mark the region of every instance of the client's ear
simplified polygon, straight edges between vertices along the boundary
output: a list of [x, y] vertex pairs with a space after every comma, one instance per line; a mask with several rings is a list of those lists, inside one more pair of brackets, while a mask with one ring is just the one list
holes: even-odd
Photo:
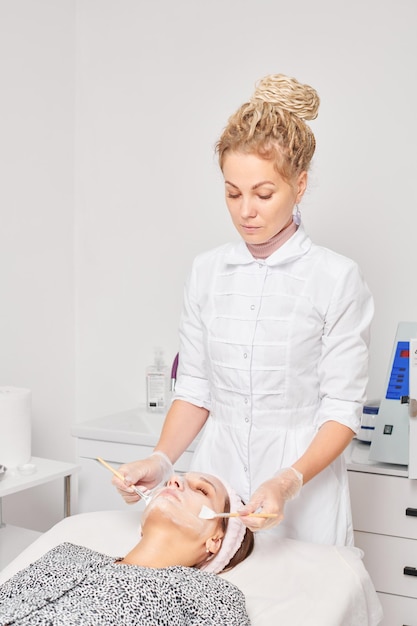
[[220, 550], [222, 543], [222, 538], [224, 537], [212, 537], [206, 540], [206, 552], [210, 552], [212, 554], [218, 554], [216, 553]]

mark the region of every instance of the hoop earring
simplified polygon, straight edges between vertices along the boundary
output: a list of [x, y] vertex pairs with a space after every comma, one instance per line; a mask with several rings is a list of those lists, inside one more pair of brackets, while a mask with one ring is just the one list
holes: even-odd
[[293, 221], [297, 226], [300, 225], [301, 221], [301, 212], [300, 212], [298, 204], [296, 204], [296, 209], [294, 213], [293, 214]]

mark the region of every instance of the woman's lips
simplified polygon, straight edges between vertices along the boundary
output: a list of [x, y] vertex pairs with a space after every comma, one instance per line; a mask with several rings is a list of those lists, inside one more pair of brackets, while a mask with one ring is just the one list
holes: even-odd
[[166, 487], [160, 490], [156, 497], [162, 497], [160, 496], [167, 497], [172, 497], [180, 502], [180, 498], [177, 490], [174, 490], [168, 487]]
[[260, 227], [246, 225], [242, 224], [241, 227], [245, 232], [254, 232], [258, 231]]

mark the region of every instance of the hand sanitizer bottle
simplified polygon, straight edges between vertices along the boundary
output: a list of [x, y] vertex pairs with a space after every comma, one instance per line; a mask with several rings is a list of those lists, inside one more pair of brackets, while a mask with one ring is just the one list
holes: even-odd
[[161, 348], [155, 348], [154, 357], [154, 363], [147, 368], [146, 375], [147, 410], [151, 412], [163, 412], [167, 410], [168, 406], [168, 400], [170, 381], [170, 377], [167, 365], [165, 364], [163, 352]]

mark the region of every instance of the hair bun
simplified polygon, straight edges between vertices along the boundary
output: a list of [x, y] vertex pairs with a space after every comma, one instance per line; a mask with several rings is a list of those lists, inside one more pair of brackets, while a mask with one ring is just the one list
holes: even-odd
[[256, 100], [265, 102], [294, 114], [300, 118], [306, 120], [312, 120], [317, 118], [320, 101], [318, 94], [311, 86], [302, 84], [295, 79], [282, 74], [267, 75], [257, 83], [256, 88], [251, 100], [256, 102]]

